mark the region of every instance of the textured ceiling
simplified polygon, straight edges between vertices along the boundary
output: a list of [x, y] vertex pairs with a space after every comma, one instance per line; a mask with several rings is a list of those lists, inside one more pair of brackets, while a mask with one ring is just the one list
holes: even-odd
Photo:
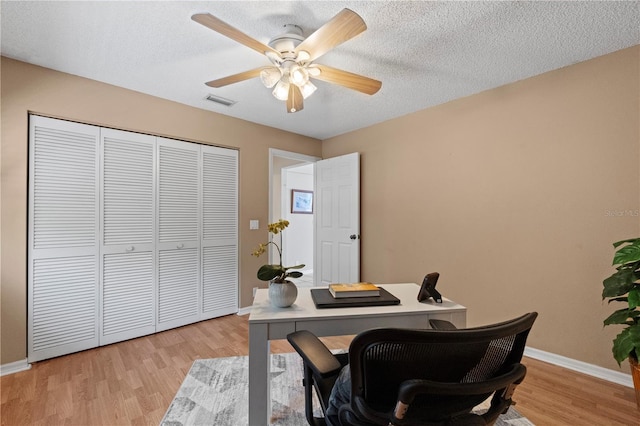
[[[640, 2], [479, 2], [399, 1], [373, 2], [310, 1], [280, 2], [257, 1], [207, 2], [174, 1], [44, 2], [3, 0], [1, 4], [1, 51], [4, 56], [145, 93], [200, 108], [316, 138], [323, 139], [592, 58], [640, 43]], [[381, 91], [371, 96], [317, 80], [318, 91], [306, 100], [304, 110], [294, 114], [287, 114], [284, 102], [276, 100], [257, 78], [218, 89], [205, 86], [206, 81], [270, 64], [267, 58], [191, 20], [193, 13], [208, 12], [266, 44], [271, 38], [282, 33], [282, 25], [292, 23], [301, 26], [306, 37], [346, 6], [356, 12], [367, 22], [368, 30], [321, 57], [317, 62], [383, 81]], [[231, 108], [204, 100], [208, 93], [237, 101]]]

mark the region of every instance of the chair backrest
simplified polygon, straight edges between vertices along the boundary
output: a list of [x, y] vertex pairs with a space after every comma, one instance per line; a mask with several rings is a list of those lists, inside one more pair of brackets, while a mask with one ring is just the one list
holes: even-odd
[[[401, 383], [407, 380], [423, 379], [451, 384], [483, 382], [504, 372], [521, 360], [529, 332], [538, 313], [529, 313], [513, 320], [493, 325], [474, 328], [442, 331], [438, 330], [376, 329], [361, 333], [352, 341], [349, 352], [352, 386], [352, 398], [362, 409], [382, 413], [393, 410]], [[432, 419], [468, 411], [488, 397], [489, 393], [463, 397], [448, 395], [423, 395], [422, 400], [416, 400], [415, 405], [422, 407], [423, 414]]]

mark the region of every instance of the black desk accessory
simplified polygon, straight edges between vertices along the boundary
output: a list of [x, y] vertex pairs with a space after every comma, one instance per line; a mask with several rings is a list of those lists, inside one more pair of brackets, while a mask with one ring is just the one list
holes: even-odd
[[374, 306], [383, 306], [400, 304], [400, 300], [384, 289], [379, 286], [380, 296], [361, 297], [334, 298], [331, 294], [328, 289], [324, 288], [318, 289], [311, 289], [311, 296], [317, 309], [332, 308], [361, 307]]
[[417, 298], [419, 302], [423, 303], [427, 303], [429, 298], [433, 298], [436, 303], [442, 303], [442, 296], [435, 288], [437, 282], [439, 277], [439, 273], [434, 272], [426, 275], [423, 281]]

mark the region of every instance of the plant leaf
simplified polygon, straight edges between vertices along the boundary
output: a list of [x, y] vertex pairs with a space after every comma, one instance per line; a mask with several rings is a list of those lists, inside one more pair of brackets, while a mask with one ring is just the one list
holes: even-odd
[[299, 265], [287, 267], [286, 269], [303, 269], [301, 268], [305, 267], [305, 264], [299, 264]]
[[630, 242], [632, 243], [621, 248], [615, 253], [613, 261], [613, 265], [626, 264], [640, 261], [640, 238], [637, 239], [624, 241], [615, 244], [621, 243]]
[[284, 273], [284, 269], [279, 265], [264, 265], [259, 268], [257, 274], [257, 278], [263, 281], [269, 281]]
[[297, 278], [302, 277], [303, 275], [303, 273], [298, 271], [294, 271], [292, 272], [288, 272], [286, 276], [288, 277]]
[[631, 316], [632, 318], [635, 311], [625, 308], [616, 311], [609, 315], [604, 321], [604, 325], [621, 324], [633, 324], [628, 321]]
[[612, 302], [627, 302], [628, 304], [628, 298], [626, 297], [615, 297], [617, 298], [612, 298], [608, 300], [609, 305]]
[[638, 287], [639, 286], [634, 286], [629, 292], [628, 299], [629, 307], [630, 309], [634, 309], [639, 306], [640, 306], [640, 291]]
[[640, 240], [640, 238], [630, 238], [632, 239], [627, 239], [623, 240], [613, 243], [614, 248], [616, 248], [625, 243], [632, 243], [638, 240]]
[[602, 298], [622, 296], [629, 292], [634, 286], [634, 282], [636, 278], [634, 271], [628, 268], [621, 268], [603, 281], [603, 285]]
[[640, 325], [636, 324], [624, 329], [621, 333], [617, 335], [613, 342], [612, 352], [615, 359], [619, 364], [629, 356], [634, 351], [639, 354], [640, 348]]

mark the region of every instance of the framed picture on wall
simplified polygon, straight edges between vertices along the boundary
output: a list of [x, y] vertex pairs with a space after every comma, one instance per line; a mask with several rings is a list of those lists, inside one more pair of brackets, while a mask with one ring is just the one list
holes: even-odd
[[291, 213], [309, 214], [313, 214], [313, 191], [305, 190], [292, 189], [291, 206]]

